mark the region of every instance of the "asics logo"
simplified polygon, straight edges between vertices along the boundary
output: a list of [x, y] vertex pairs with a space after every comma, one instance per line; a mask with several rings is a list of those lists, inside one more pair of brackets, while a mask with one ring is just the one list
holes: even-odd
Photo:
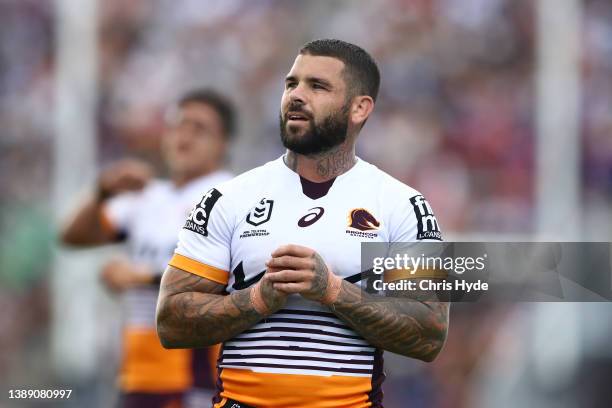
[[307, 227], [315, 223], [321, 218], [324, 213], [324, 209], [321, 207], [316, 207], [309, 209], [309, 213], [308, 213], [298, 220], [298, 227]]

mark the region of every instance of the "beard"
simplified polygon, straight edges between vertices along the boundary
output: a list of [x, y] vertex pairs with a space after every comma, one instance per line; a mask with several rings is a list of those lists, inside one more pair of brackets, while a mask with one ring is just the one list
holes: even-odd
[[[281, 140], [285, 148], [289, 149], [295, 153], [307, 156], [313, 156], [330, 150], [335, 147], [340, 145], [346, 141], [347, 137], [349, 104], [347, 104], [340, 109], [332, 112], [323, 119], [322, 123], [318, 124], [310, 116], [308, 119], [309, 125], [302, 135], [295, 134], [288, 129], [286, 117], [281, 112], [279, 116]], [[300, 112], [300, 110], [290, 106], [288, 111]]]

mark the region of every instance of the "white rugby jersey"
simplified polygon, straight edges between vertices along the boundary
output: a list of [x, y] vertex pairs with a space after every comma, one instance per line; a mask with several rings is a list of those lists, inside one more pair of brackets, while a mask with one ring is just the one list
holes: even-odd
[[[313, 200], [304, 194], [300, 176], [287, 167], [281, 157], [208, 191], [195, 206], [179, 236], [179, 242], [170, 265], [226, 285], [229, 292], [246, 288], [260, 279], [266, 269], [265, 264], [275, 249], [284, 244], [296, 244], [315, 249], [339, 276], [347, 278], [361, 273], [361, 243], [412, 241], [423, 239], [441, 239], [440, 231], [432, 210], [420, 193], [393, 178], [369, 163], [359, 159], [349, 171], [337, 177], [326, 195]], [[322, 305], [305, 299], [298, 295], [291, 295], [285, 307], [224, 344], [219, 362], [220, 376], [220, 398], [227, 398], [258, 407], [353, 407], [378, 406], [382, 379], [382, 354]]]
[[[133, 262], [146, 265], [156, 274], [162, 273], [175, 248], [177, 230], [181, 227], [193, 204], [205, 190], [232, 177], [231, 172], [220, 171], [196, 179], [178, 189], [171, 181], [154, 180], [148, 183], [142, 191], [121, 194], [108, 201], [102, 211], [106, 227], [112, 230], [115, 236], [124, 238], [128, 247], [130, 258]], [[121, 297], [124, 322], [122, 362], [119, 377], [120, 388], [125, 392], [179, 392], [190, 386], [193, 380], [192, 355], [189, 350], [165, 350], [161, 345], [156, 332], [155, 311], [159, 291], [156, 285], [131, 288], [123, 292]]]
[[[219, 171], [194, 180], [178, 189], [168, 180], [153, 180], [141, 191], [122, 194], [108, 201], [103, 210], [104, 216], [118, 235], [125, 238], [131, 260], [136, 263], [146, 265], [158, 274], [162, 273], [173, 253], [176, 245], [176, 234], [183, 224], [193, 205], [201, 196], [202, 191], [232, 178], [231, 172]], [[139, 288], [126, 291], [125, 299], [127, 304], [127, 323], [133, 325], [155, 327], [155, 313], [158, 290], [153, 288]]]

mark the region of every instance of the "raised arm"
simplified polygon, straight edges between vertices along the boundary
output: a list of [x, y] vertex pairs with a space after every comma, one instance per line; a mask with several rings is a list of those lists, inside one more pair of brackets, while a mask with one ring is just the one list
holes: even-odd
[[96, 190], [78, 207], [74, 213], [64, 224], [61, 229], [60, 238], [62, 242], [69, 245], [82, 247], [98, 245], [112, 242], [116, 239], [115, 232], [104, 223], [103, 212], [103, 207], [106, 200], [122, 192], [142, 189], [151, 177], [152, 173], [151, 167], [140, 161], [130, 159], [119, 162], [102, 171], [98, 179]]
[[[169, 265], [162, 278], [157, 308], [157, 329], [162, 345], [166, 348], [192, 348], [210, 346], [230, 339], [254, 325], [268, 314], [280, 309], [285, 303], [286, 295], [274, 290], [265, 275], [257, 284], [245, 289], [235, 291], [228, 295], [224, 294], [225, 285], [213, 281], [181, 270]], [[252, 292], [259, 289], [262, 297], [269, 311], [262, 313], [257, 311], [252, 301]]]
[[103, 202], [97, 194], [93, 194], [85, 200], [68, 220], [61, 226], [60, 238], [61, 242], [68, 245], [82, 247], [99, 245], [112, 242], [114, 239], [114, 235], [112, 231], [104, 225], [102, 212]]

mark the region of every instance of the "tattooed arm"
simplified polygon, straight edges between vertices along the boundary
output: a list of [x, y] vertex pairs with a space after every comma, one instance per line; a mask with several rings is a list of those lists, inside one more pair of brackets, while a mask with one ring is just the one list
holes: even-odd
[[[229, 295], [223, 295], [226, 286], [170, 266], [166, 269], [161, 282], [157, 310], [157, 331], [163, 346], [167, 348], [188, 348], [203, 347], [219, 343], [232, 338], [254, 325], [264, 317], [255, 310], [250, 300], [250, 293], [254, 286], [233, 292]], [[262, 296], [269, 309], [273, 312], [284, 306], [286, 295], [274, 290], [265, 275], [260, 282]]]
[[[346, 281], [342, 281], [337, 299], [329, 307], [336, 315], [361, 335], [373, 346], [396, 353], [426, 361], [433, 361], [443, 346], [447, 334], [449, 305], [435, 300], [435, 294], [421, 293], [417, 295], [411, 292], [409, 297], [384, 297], [365, 293], [357, 286]], [[286, 293], [298, 293], [309, 300], [320, 301], [325, 297], [331, 272], [319, 254], [311, 249], [295, 245], [285, 245], [274, 251], [267, 265], [272, 272], [268, 278], [274, 282], [273, 287]]]
[[363, 336], [369, 343], [377, 347], [399, 354], [429, 362], [434, 360], [441, 350], [447, 335], [449, 307], [448, 303], [437, 301], [435, 294], [421, 293], [416, 298], [414, 293], [407, 294], [403, 293], [401, 297], [385, 297], [368, 294], [355, 285], [343, 280], [340, 293], [336, 301], [330, 305], [331, 310], [342, 320]]

